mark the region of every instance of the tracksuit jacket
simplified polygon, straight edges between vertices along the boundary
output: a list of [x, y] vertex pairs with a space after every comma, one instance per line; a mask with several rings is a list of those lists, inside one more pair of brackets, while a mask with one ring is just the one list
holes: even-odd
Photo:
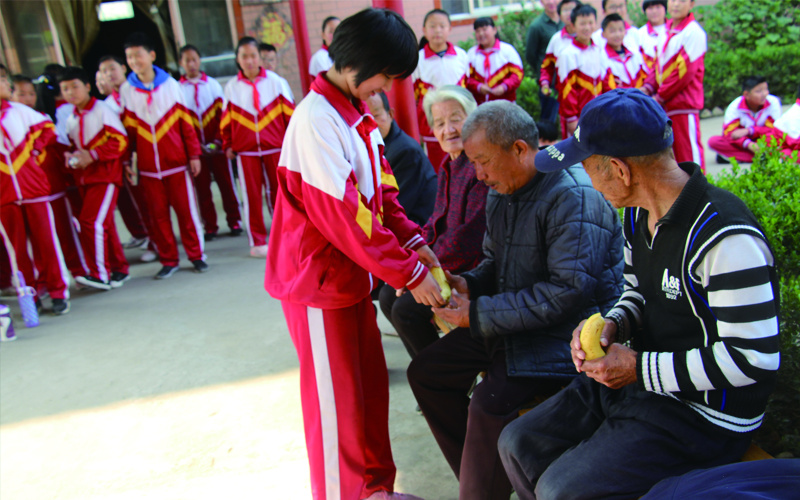
[[[516, 98], [516, 90], [522, 82], [524, 72], [522, 60], [512, 45], [501, 41], [497, 39], [493, 47], [484, 50], [478, 45], [473, 46], [467, 53], [470, 66], [466, 82], [467, 89], [471, 91], [478, 103], [502, 99], [514, 102]], [[505, 84], [507, 88], [506, 92], [498, 97], [491, 94], [481, 94], [478, 90], [481, 84], [486, 84], [493, 88], [500, 84]]]
[[780, 99], [772, 95], [768, 95], [767, 99], [761, 109], [755, 114], [751, 112], [743, 95], [737, 98], [727, 107], [724, 117], [723, 134], [728, 139], [731, 133], [739, 128], [747, 129], [748, 135], [735, 141], [731, 140], [733, 144], [746, 149], [750, 143], [765, 135], [772, 135], [775, 121], [781, 116], [782, 111]]
[[94, 160], [93, 164], [84, 169], [74, 169], [72, 173], [77, 185], [100, 184], [110, 183], [121, 187], [122, 181], [122, 160], [126, 156], [128, 145], [127, 135], [117, 113], [103, 102], [92, 97], [86, 107], [82, 110], [74, 109], [72, 114], [66, 120], [65, 129], [68, 138], [74, 149], [80, 148], [88, 151]]
[[564, 47], [571, 45], [575, 37], [574, 33], [570, 35], [564, 27], [552, 37], [546, 49], [546, 54], [541, 66], [539, 79], [540, 85], [548, 83], [553, 90], [558, 90], [560, 82], [558, 81], [556, 67], [557, 60]]
[[216, 143], [221, 146], [220, 133], [220, 124], [224, 98], [222, 86], [213, 78], [209, 77], [202, 71], [199, 78], [191, 80], [182, 75], [179, 82], [184, 93], [186, 107], [189, 111], [196, 133], [201, 145]]
[[579, 119], [582, 108], [595, 97], [616, 87], [615, 80], [606, 60], [602, 57], [602, 53], [605, 49], [591, 41], [588, 46], [575, 40], [563, 49], [557, 61], [557, 70], [561, 88], [559, 94], [559, 113], [568, 122], [575, 121]]

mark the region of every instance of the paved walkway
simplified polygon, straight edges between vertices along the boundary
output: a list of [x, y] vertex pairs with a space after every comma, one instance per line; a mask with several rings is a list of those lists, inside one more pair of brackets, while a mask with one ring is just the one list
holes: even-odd
[[[159, 268], [158, 263], [132, 265], [132, 279], [121, 289], [105, 292], [73, 292], [72, 311], [65, 317], [42, 316], [41, 326], [27, 331], [17, 316], [18, 341], [0, 345], [0, 500], [188, 499], [291, 500], [310, 498], [299, 398], [297, 361], [279, 305], [262, 290], [264, 262], [247, 257], [247, 240], [243, 237], [224, 237], [207, 245], [211, 272], [200, 276], [191, 272], [185, 260], [179, 273], [163, 283], [151, 279]], [[415, 403], [405, 378], [408, 356], [397, 337], [383, 336], [391, 383], [391, 434], [398, 470], [397, 489], [435, 500], [456, 499], [458, 484], [438, 449], [423, 418], [414, 412]], [[720, 117], [702, 121], [704, 139], [722, 129]], [[711, 152], [706, 151], [710, 173], [717, 171]], [[391, 331], [391, 325], [380, 317], [382, 331]], [[130, 261], [135, 261], [141, 252], [127, 251]], [[16, 300], [5, 300], [17, 313]]]

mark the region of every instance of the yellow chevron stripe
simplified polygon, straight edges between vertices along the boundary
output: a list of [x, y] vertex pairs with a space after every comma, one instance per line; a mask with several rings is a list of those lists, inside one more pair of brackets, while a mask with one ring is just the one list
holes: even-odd
[[206, 112], [203, 117], [203, 121], [202, 123], [203, 127], [207, 126], [210, 121], [215, 118], [217, 114], [222, 108], [222, 104], [220, 101], [216, 101], [215, 104], [210, 107]]
[[381, 174], [381, 184], [393, 187], [399, 191], [399, 187], [397, 182], [395, 176], [382, 171]]
[[367, 237], [371, 239], [372, 227], [372, 214], [370, 210], [364, 205], [360, 198], [360, 194], [357, 193], [356, 196], [358, 196], [358, 207], [356, 217], [356, 221], [361, 228], [363, 230]]
[[660, 84], [670, 76], [673, 71], [678, 70], [678, 79], [683, 78], [687, 71], [687, 65], [685, 60], [682, 55], [678, 54], [673, 62], [666, 68], [661, 72], [657, 72], [657, 80], [659, 84]]
[[734, 130], [740, 127], [740, 120], [736, 119], [727, 126], [724, 129], [724, 135], [728, 135]]
[[[578, 75], [573, 73], [564, 83], [562, 90], [562, 99], [565, 99], [573, 89], [576, 84], [590, 91], [594, 95], [596, 96], [600, 94], [602, 90], [603, 82], [599, 81], [596, 85], [589, 81], [578, 77]], [[615, 88], [615, 83], [612, 79], [610, 87]]]
[[494, 87], [510, 73], [516, 74], [521, 80], [523, 77], [523, 73], [520, 69], [515, 66], [506, 66], [492, 77], [487, 83], [490, 87]]
[[34, 131], [29, 134], [23, 149], [16, 159], [12, 160], [12, 165], [10, 166], [0, 160], [0, 171], [1, 171], [9, 175], [17, 173], [27, 161], [31, 158], [31, 154], [33, 150], [33, 146], [35, 141], [43, 132], [48, 127], [53, 128], [53, 124], [46, 124], [45, 126]]

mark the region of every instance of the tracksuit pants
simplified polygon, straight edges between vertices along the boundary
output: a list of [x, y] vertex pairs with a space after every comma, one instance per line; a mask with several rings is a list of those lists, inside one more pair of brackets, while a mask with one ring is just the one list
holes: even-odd
[[237, 154], [237, 165], [244, 199], [243, 204], [244, 215], [250, 247], [267, 245], [267, 238], [268, 234], [263, 215], [263, 206], [265, 194], [269, 213], [272, 214], [277, 194], [277, 166], [280, 155], [280, 148], [261, 153], [241, 152]]
[[200, 211], [206, 233], [217, 233], [219, 229], [217, 221], [217, 213], [214, 205], [211, 187], [212, 177], [216, 182], [220, 192], [228, 226], [232, 230], [240, 227], [241, 216], [239, 209], [238, 200], [233, 182], [233, 175], [228, 158], [223, 154], [212, 154], [201, 156], [202, 167], [198, 176], [194, 179]]
[[671, 112], [667, 113], [672, 122], [674, 136], [673, 151], [677, 162], [693, 162], [701, 166], [703, 172], [705, 172], [705, 161], [699, 122], [699, 112], [692, 110], [688, 112], [682, 111]]
[[734, 158], [740, 162], [751, 163], [754, 157], [754, 153], [748, 149], [744, 148], [737, 144], [729, 138], [724, 136], [713, 136], [709, 138], [708, 145], [713, 151], [726, 158]]
[[122, 186], [118, 193], [117, 202], [117, 206], [123, 221], [126, 227], [133, 238], [141, 239], [148, 236], [147, 223], [147, 205], [141, 197], [141, 188], [138, 186], [132, 186], [125, 176]]
[[161, 179], [140, 174], [139, 184], [147, 201], [151, 225], [149, 229], [150, 237], [157, 247], [160, 261], [163, 266], [178, 266], [179, 257], [177, 245], [171, 222], [170, 207], [174, 210], [177, 216], [181, 240], [189, 261], [205, 260], [203, 235], [193, 183], [188, 169], [165, 176]]
[[75, 225], [75, 219], [71, 204], [68, 199], [62, 192], [62, 195], [50, 201], [54, 217], [56, 230], [67, 267], [73, 277], [89, 275], [89, 270], [81, 244], [79, 233]]
[[396, 469], [392, 457], [388, 427], [389, 397], [388, 374], [379, 331], [371, 299], [367, 296], [354, 306], [338, 309], [319, 309], [283, 301], [282, 306], [289, 330], [299, 358], [301, 395], [306, 443], [310, 468], [312, 495], [315, 500], [360, 500], [379, 490], [393, 491]]
[[116, 230], [114, 219], [114, 210], [119, 190], [114, 184], [92, 184], [82, 187], [83, 204], [79, 219], [81, 229], [80, 236], [90, 275], [108, 283], [111, 272], [121, 272], [127, 274], [129, 270], [126, 258]]
[[[15, 251], [18, 268], [22, 273], [28, 286], [32, 286], [37, 281], [33, 267], [39, 272], [39, 281], [45, 285], [52, 298], [61, 299], [69, 298], [69, 276], [56, 229], [55, 218], [49, 201], [18, 204], [13, 203], [0, 206], [0, 219], [10, 241], [4, 243], [12, 246]], [[33, 261], [31, 261], [28, 251], [28, 240], [30, 240], [33, 252]]]

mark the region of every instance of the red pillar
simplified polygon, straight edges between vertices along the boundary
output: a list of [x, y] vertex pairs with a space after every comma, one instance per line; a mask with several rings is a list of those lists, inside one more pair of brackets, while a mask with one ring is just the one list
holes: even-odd
[[311, 56], [304, 5], [304, 0], [293, 0], [289, 2], [291, 11], [291, 16], [294, 33], [301, 83], [304, 95], [307, 94], [310, 88], [311, 80], [308, 70]]
[[[413, 90], [412, 82], [410, 78], [396, 81], [392, 84], [392, 89], [387, 95], [391, 105], [395, 112], [394, 118], [400, 128], [416, 140], [420, 140], [416, 111], [416, 107]], [[372, 0], [373, 7], [391, 10], [403, 17], [403, 0]]]

